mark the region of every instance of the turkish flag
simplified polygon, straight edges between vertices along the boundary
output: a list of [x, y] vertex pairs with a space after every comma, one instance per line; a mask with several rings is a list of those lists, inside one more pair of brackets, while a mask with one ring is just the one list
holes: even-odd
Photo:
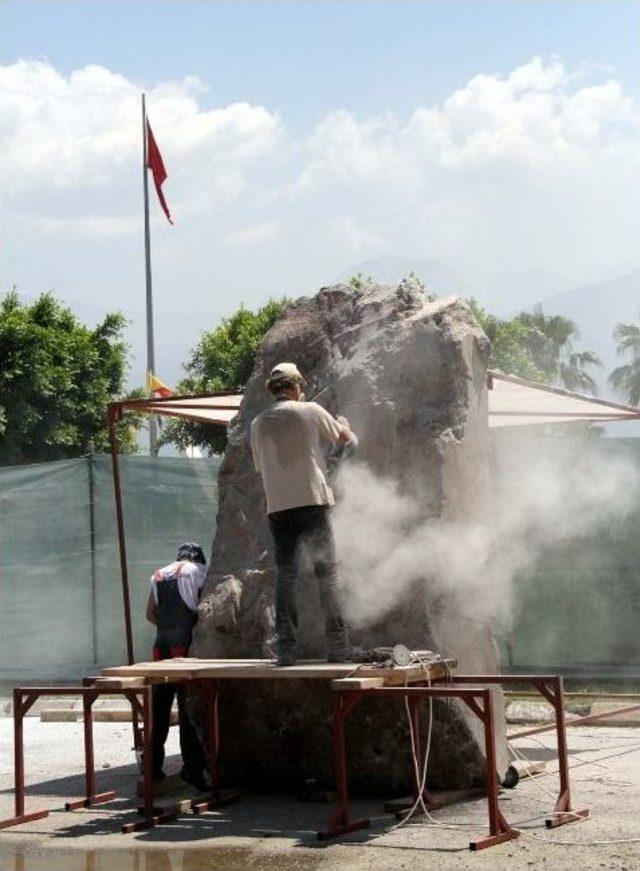
[[167, 175], [162, 158], [147, 118], [146, 126], [147, 130], [147, 167], [151, 169], [158, 198], [161, 206], [169, 222], [173, 225], [173, 222], [166, 201], [162, 191], [162, 186], [167, 177]]
[[148, 376], [148, 392], [152, 394], [154, 398], [167, 398], [173, 394], [173, 391], [160, 379], [149, 371]]

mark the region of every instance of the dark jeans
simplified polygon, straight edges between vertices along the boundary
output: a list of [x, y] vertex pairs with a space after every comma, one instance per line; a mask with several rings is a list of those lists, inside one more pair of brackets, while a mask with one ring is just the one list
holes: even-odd
[[295, 657], [297, 637], [296, 581], [301, 550], [305, 548], [311, 558], [325, 621], [329, 659], [347, 659], [349, 647], [348, 635], [342, 615], [338, 595], [338, 581], [335, 548], [328, 505], [296, 507], [270, 514], [268, 519], [275, 546], [277, 570], [276, 597], [276, 628], [278, 635], [278, 657]]
[[186, 709], [185, 689], [183, 685], [175, 684], [155, 684], [153, 688], [153, 758], [154, 772], [156, 776], [162, 769], [165, 754], [164, 745], [169, 731], [171, 710], [174, 698], [177, 693], [178, 701], [180, 745], [184, 768], [197, 776], [203, 772], [205, 763], [204, 752]]

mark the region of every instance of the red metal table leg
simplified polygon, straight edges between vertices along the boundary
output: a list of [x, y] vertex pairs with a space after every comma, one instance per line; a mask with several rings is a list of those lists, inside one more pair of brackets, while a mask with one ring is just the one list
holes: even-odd
[[64, 803], [66, 811], [98, 805], [113, 800], [116, 796], [116, 791], [106, 791], [102, 793], [96, 793], [96, 784], [94, 758], [93, 731], [93, 721], [92, 710], [94, 701], [99, 696], [99, 691], [90, 691], [89, 685], [85, 683], [85, 688], [82, 694], [83, 711], [85, 765], [85, 798]]
[[39, 694], [16, 687], [13, 692], [14, 738], [14, 761], [15, 783], [14, 791], [15, 809], [15, 816], [4, 820], [0, 820], [0, 829], [6, 828], [34, 820], [41, 819], [48, 816], [49, 811], [43, 810], [25, 814], [24, 754], [23, 731], [23, 721], [26, 714], [36, 700]]
[[569, 774], [564, 701], [563, 678], [559, 676], [551, 679], [551, 687], [546, 681], [542, 681], [537, 685], [540, 692], [554, 707], [556, 727], [559, 769], [560, 791], [554, 810], [554, 815], [545, 821], [546, 828], [552, 828], [581, 820], [589, 817], [589, 809], [572, 810]]
[[333, 744], [334, 762], [337, 796], [337, 806], [330, 818], [328, 828], [317, 832], [318, 840], [327, 840], [349, 832], [368, 827], [371, 821], [365, 818], [349, 821], [348, 773], [345, 730], [347, 717], [361, 696], [359, 692], [351, 690], [347, 692], [336, 691], [333, 700]]
[[165, 811], [157, 812], [154, 803], [155, 793], [153, 763], [153, 717], [152, 686], [148, 685], [139, 691], [142, 695], [143, 733], [143, 791], [144, 803], [141, 812], [145, 818], [129, 823], [123, 824], [121, 828], [123, 833], [128, 833], [143, 830], [176, 818], [183, 808], [182, 804]]
[[212, 790], [211, 799], [203, 801], [194, 802], [192, 806], [193, 813], [197, 815], [213, 809], [225, 806], [238, 801], [239, 793], [235, 790], [221, 790], [218, 761], [219, 747], [220, 742], [218, 705], [219, 697], [217, 679], [203, 681], [203, 697], [207, 713], [206, 736], [207, 748], [206, 748], [209, 773], [211, 778]]
[[519, 832], [511, 828], [500, 811], [498, 801], [498, 782], [496, 766], [495, 736], [491, 690], [484, 689], [481, 708], [473, 697], [468, 697], [464, 699], [467, 704], [478, 716], [483, 721], [485, 741], [485, 750], [487, 770], [487, 789], [490, 835], [470, 842], [470, 849], [475, 851], [487, 848], [519, 837]]

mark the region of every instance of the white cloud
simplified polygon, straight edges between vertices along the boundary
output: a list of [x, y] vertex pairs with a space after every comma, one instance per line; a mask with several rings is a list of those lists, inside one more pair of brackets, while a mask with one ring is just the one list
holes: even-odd
[[273, 220], [251, 226], [230, 230], [222, 240], [222, 244], [229, 248], [238, 249], [249, 249], [266, 245], [273, 242], [279, 235], [282, 223], [278, 220]]
[[347, 245], [357, 259], [373, 256], [384, 246], [384, 239], [360, 224], [351, 215], [337, 215], [328, 219], [328, 226], [331, 233], [335, 236], [336, 242], [342, 246]]
[[[109, 187], [115, 205], [117, 186], [130, 183], [134, 176], [139, 177], [141, 154], [141, 127], [140, 86], [118, 74], [93, 64], [64, 77], [49, 64], [37, 61], [22, 61], [0, 68], [0, 148], [4, 156], [0, 166], [0, 184], [8, 195], [44, 194], [58, 190], [86, 190], [96, 187]], [[173, 181], [183, 178], [185, 193], [195, 172], [203, 187], [209, 179], [213, 188], [228, 201], [242, 189], [242, 169], [272, 150], [281, 129], [276, 115], [259, 106], [240, 103], [208, 111], [200, 108], [196, 99], [206, 90], [196, 77], [188, 76], [183, 81], [163, 83], [147, 92], [149, 117]], [[91, 208], [91, 199], [84, 198], [84, 209]], [[179, 197], [183, 190], [178, 186], [175, 191]]]
[[[216, 317], [242, 299], [249, 304], [277, 291], [291, 291], [328, 280], [360, 258], [389, 254], [440, 259], [476, 278], [495, 271], [540, 268], [582, 278], [636, 262], [640, 201], [640, 141], [637, 109], [609, 70], [566, 70], [560, 59], [534, 58], [505, 75], [479, 73], [438, 105], [421, 104], [406, 118], [388, 113], [364, 118], [340, 108], [330, 112], [299, 137], [293, 136], [275, 110], [246, 101], [210, 109], [206, 83], [193, 76], [161, 82], [147, 92], [150, 118], [169, 173], [165, 191], [177, 224], [170, 229], [152, 202], [157, 294], [172, 293], [188, 278], [191, 295]], [[96, 64], [63, 75], [46, 61], [23, 60], [0, 68], [0, 180], [5, 218], [21, 236], [15, 251], [30, 250], [29, 270], [22, 255], [5, 252], [5, 283], [24, 284], [23, 272], [42, 276], [40, 286], [58, 286], [70, 299], [95, 280], [95, 270], [119, 269], [106, 304], [138, 287], [140, 262], [122, 260], [123, 244], [133, 259], [139, 255], [141, 197], [140, 84]], [[71, 255], [75, 242], [99, 241], [102, 263], [83, 275]], [[213, 311], [213, 286], [225, 287]], [[61, 244], [41, 248], [45, 236]]]

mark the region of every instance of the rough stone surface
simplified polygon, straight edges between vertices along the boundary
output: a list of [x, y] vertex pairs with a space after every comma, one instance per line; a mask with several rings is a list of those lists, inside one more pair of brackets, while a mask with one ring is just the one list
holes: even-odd
[[[251, 462], [249, 439], [250, 422], [270, 401], [263, 384], [271, 367], [282, 360], [295, 360], [310, 382], [306, 393], [334, 413], [346, 414], [361, 441], [355, 461], [393, 482], [415, 502], [422, 517], [456, 521], [476, 516], [486, 508], [488, 485], [488, 440], [486, 374], [488, 342], [464, 303], [454, 298], [432, 301], [418, 282], [406, 279], [397, 288], [373, 285], [357, 290], [343, 285], [322, 289], [315, 297], [298, 300], [264, 338], [239, 413], [229, 432], [229, 443], [219, 474], [219, 506], [212, 561], [201, 602], [191, 653], [198, 657], [271, 656], [274, 633], [274, 565], [261, 482]], [[317, 682], [242, 682], [222, 682], [222, 762], [230, 781], [259, 787], [300, 788], [307, 777], [330, 785], [330, 689]], [[490, 628], [462, 616], [455, 595], [430, 594], [428, 578], [417, 578], [409, 590], [404, 585], [395, 606], [375, 620], [354, 628], [353, 639], [363, 645], [386, 645], [402, 642], [413, 648], [428, 648], [457, 657], [460, 670], [485, 673], [498, 671], [497, 652]], [[385, 794], [408, 792], [411, 786], [406, 720], [402, 703], [365, 701], [352, 713], [349, 729], [351, 782], [356, 791]], [[477, 719], [459, 703], [436, 703], [429, 781], [435, 786], [454, 787], [478, 783], [483, 779], [483, 738]], [[308, 572], [299, 583], [300, 658], [326, 655], [315, 585]], [[497, 715], [500, 771], [506, 770], [501, 699], [498, 694]]]

